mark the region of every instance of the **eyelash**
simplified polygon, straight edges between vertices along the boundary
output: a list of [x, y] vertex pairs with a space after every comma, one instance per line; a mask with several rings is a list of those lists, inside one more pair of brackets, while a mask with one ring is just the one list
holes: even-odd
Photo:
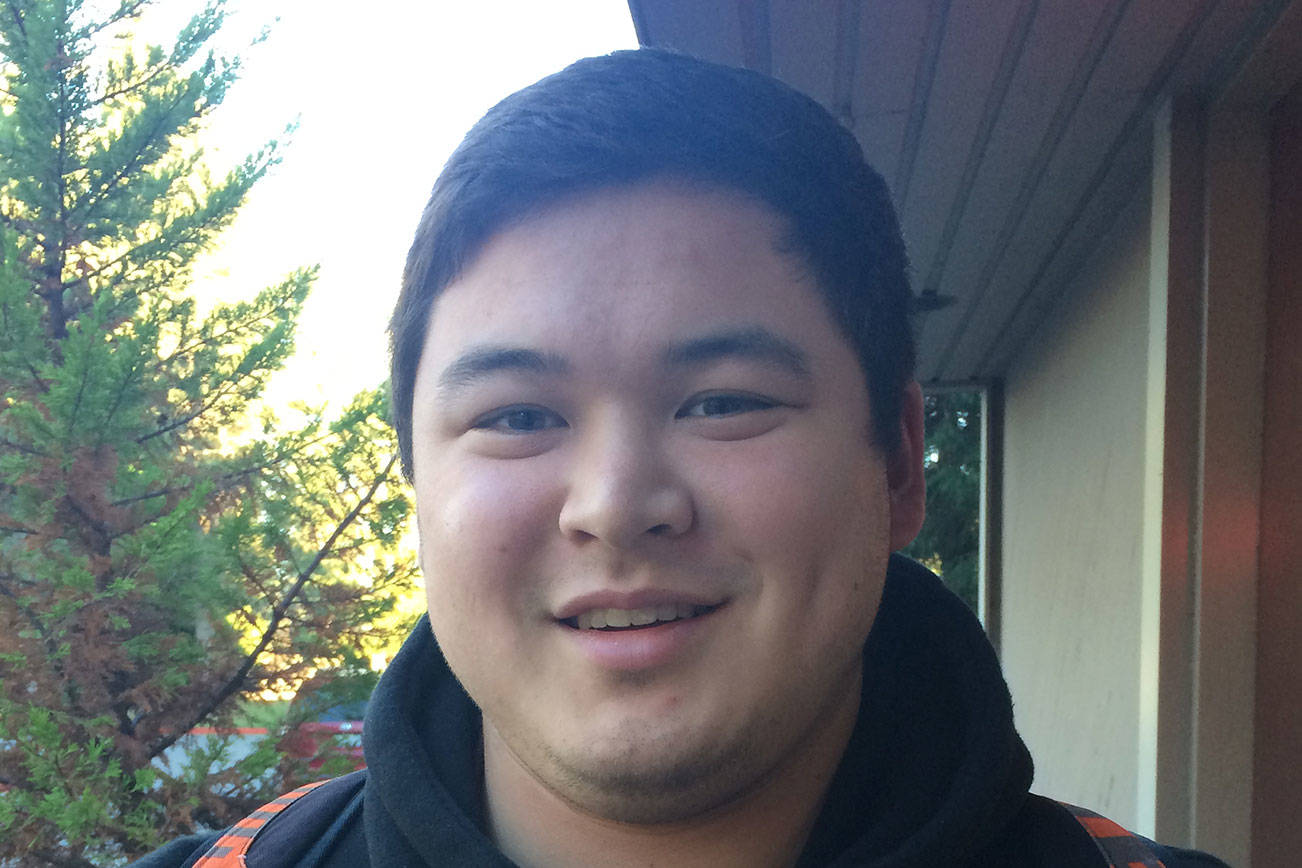
[[[675, 418], [718, 418], [737, 415], [744, 412], [755, 412], [772, 409], [777, 406], [776, 402], [769, 399], [747, 394], [725, 393], [707, 395], [699, 397], [687, 404], [675, 414]], [[724, 402], [730, 402], [735, 406], [731, 409], [712, 414], [687, 412], [698, 407], [702, 407], [711, 401]], [[738, 403], [743, 406], [737, 408]]]
[[[514, 405], [494, 411], [475, 421], [471, 428], [516, 435], [531, 434], [546, 430], [568, 427], [568, 423], [558, 414], [546, 408], [534, 405]], [[759, 412], [775, 408], [779, 404], [769, 399], [747, 394], [723, 393], [700, 396], [687, 403], [675, 413], [674, 419], [696, 418], [707, 419], [726, 418], [748, 412]], [[544, 423], [535, 427], [518, 427], [508, 424], [513, 416], [518, 421], [524, 421], [520, 417]], [[714, 414], [705, 411], [710, 402], [720, 402], [730, 405], [726, 409], [716, 406]], [[703, 412], [691, 412], [699, 407]]]
[[[494, 411], [473, 422], [472, 429], [489, 430], [510, 434], [529, 434], [554, 428], [568, 427], [564, 419], [552, 411], [545, 408], [532, 405], [515, 405]], [[542, 417], [551, 417], [547, 421], [557, 420], [560, 424], [548, 424], [535, 428], [515, 428], [505, 424], [511, 417], [524, 414], [535, 414]]]

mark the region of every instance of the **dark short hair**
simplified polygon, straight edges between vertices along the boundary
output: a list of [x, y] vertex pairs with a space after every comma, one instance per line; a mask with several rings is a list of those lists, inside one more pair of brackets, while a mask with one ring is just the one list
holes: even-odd
[[789, 225], [789, 252], [802, 257], [820, 286], [832, 317], [856, 351], [867, 382], [876, 445], [890, 453], [898, 447], [902, 393], [913, 372], [915, 349], [909, 321], [910, 298], [906, 252], [886, 184], [864, 160], [858, 141], [817, 102], [770, 77], [661, 50], [641, 49], [584, 59], [500, 101], [471, 129], [437, 178], [406, 262], [401, 292], [390, 324], [392, 405], [405, 475], [412, 477], [412, 408], [414, 384], [434, 300], [469, 264], [492, 235], [564, 197], [664, 177], [700, 182], [756, 197], [776, 211]]

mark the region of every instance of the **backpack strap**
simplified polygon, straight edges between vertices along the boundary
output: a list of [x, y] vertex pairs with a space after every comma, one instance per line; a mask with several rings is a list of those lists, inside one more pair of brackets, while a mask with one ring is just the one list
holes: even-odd
[[256, 836], [272, 819], [309, 792], [329, 782], [329, 778], [302, 786], [267, 803], [228, 829], [193, 866], [193, 868], [246, 868], [245, 857]]
[[1111, 820], [1089, 810], [1060, 801], [1063, 808], [1070, 812], [1090, 836], [1110, 868], [1166, 868], [1145, 839], [1135, 835]]

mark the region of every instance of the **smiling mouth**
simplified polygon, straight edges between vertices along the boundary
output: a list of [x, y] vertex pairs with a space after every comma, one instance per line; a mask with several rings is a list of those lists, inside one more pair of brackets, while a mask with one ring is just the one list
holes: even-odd
[[609, 632], [645, 629], [676, 621], [694, 618], [710, 613], [720, 606], [669, 603], [634, 609], [594, 609], [560, 621], [565, 625], [578, 630], [596, 630]]

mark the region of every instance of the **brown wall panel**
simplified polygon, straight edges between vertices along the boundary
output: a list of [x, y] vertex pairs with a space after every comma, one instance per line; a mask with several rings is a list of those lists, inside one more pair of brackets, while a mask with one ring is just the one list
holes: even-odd
[[1302, 848], [1302, 826], [1296, 815], [1302, 800], [1302, 638], [1302, 394], [1302, 89], [1300, 85], [1275, 108], [1271, 136], [1271, 201], [1267, 344], [1260, 521], [1256, 718], [1254, 765], [1252, 865], [1256, 868], [1284, 868], [1295, 865]]

